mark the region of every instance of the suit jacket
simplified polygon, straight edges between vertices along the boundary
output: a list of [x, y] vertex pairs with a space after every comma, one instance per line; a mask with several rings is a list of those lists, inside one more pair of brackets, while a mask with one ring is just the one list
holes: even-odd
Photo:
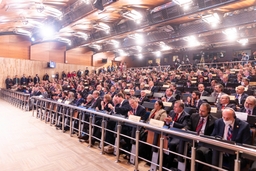
[[[190, 115], [186, 112], [184, 110], [180, 115], [178, 119], [178, 120], [175, 121], [173, 125], [174, 128], [178, 128], [180, 129], [184, 128], [187, 124], [189, 120]], [[175, 118], [176, 115], [173, 110], [167, 115], [173, 118]]]
[[181, 91], [177, 90], [176, 89], [173, 93], [173, 97], [177, 100], [180, 100], [181, 96]]
[[[224, 108], [224, 109], [227, 108], [231, 108], [235, 110], [236, 110], [236, 105], [232, 103], [227, 104]], [[222, 110], [222, 105], [221, 104], [217, 104], [217, 110]]]
[[128, 112], [130, 109], [131, 108], [128, 101], [127, 100], [123, 100], [122, 104], [116, 105], [115, 110], [116, 113], [119, 114], [123, 115], [127, 117], [128, 116]]
[[[200, 116], [198, 113], [195, 113], [191, 115], [188, 123], [186, 127], [185, 128], [186, 130], [193, 131], [195, 132], [201, 117]], [[204, 135], [209, 135], [209, 137], [212, 133], [214, 128], [214, 124], [217, 119], [217, 118], [213, 116], [210, 114], [209, 113], [207, 120], [204, 132]]]
[[98, 99], [94, 99], [94, 103], [93, 101], [91, 108], [94, 108], [94, 110], [97, 106], [100, 111], [101, 109], [101, 101], [102, 101], [101, 97], [96, 98]]
[[240, 100], [240, 104], [239, 105], [238, 94], [237, 95], [236, 93], [231, 95], [235, 96], [235, 100], [240, 108], [244, 106], [245, 101], [248, 96], [246, 93], [243, 93], [241, 96]]
[[20, 79], [18, 78], [13, 78], [13, 85], [17, 84], [18, 86], [20, 83]]
[[158, 90], [158, 87], [154, 86], [151, 88], [148, 89], [153, 93], [156, 92], [158, 92], [159, 88]]
[[148, 97], [146, 95], [144, 98], [140, 98], [140, 100], [139, 104], [142, 105], [145, 101], [148, 102], [150, 101]]
[[210, 94], [206, 91], [204, 90], [201, 94], [201, 96], [209, 96]]
[[25, 77], [21, 77], [20, 81], [20, 85], [26, 85], [27, 83], [27, 78]]
[[[141, 120], [146, 121], [147, 120], [146, 116], [147, 118], [146, 114], [146, 110], [142, 105], [138, 105], [138, 106], [136, 110], [134, 115], [136, 116], [140, 116], [141, 118]], [[131, 110], [133, 110], [132, 108]]]
[[34, 77], [33, 82], [34, 80], [34, 84], [36, 84], [40, 82], [40, 78], [38, 77]]
[[6, 89], [10, 89], [13, 83], [12, 79], [8, 78], [5, 80], [6, 88]]
[[81, 99], [77, 99], [73, 105], [78, 106], [79, 106], [86, 101], [85, 100], [84, 98], [79, 98]]
[[[246, 111], [247, 113], [246, 108], [244, 108], [244, 107], [240, 109], [239, 112], [245, 112], [246, 114]], [[255, 115], [256, 117], [256, 107], [254, 107], [254, 109], [252, 111], [252, 115]]]
[[[251, 140], [250, 127], [248, 123], [240, 120], [241, 119], [236, 118], [235, 121], [232, 133], [232, 138], [231, 140], [237, 143], [241, 143], [250, 144]], [[214, 129], [212, 135], [213, 136], [217, 137], [218, 136], [220, 137], [224, 137], [225, 122], [224, 124], [222, 117], [221, 119], [217, 119], [215, 122]]]
[[163, 109], [161, 109], [156, 112], [155, 111], [155, 109], [153, 109], [150, 114], [147, 120], [147, 122], [148, 122], [154, 113], [155, 113], [155, 114], [153, 118], [154, 119], [162, 121], [164, 121], [164, 120], [167, 116], [167, 114], [165, 110]]
[[198, 111], [202, 103], [204, 103], [203, 100], [199, 99], [197, 104], [197, 102], [195, 103], [194, 104], [194, 105], [189, 104], [188, 107], [192, 107], [197, 109], [197, 111]]

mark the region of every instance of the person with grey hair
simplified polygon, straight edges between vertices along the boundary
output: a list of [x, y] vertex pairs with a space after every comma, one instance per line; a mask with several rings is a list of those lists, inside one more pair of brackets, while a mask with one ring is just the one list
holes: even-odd
[[236, 105], [234, 103], [230, 103], [230, 99], [229, 95], [225, 94], [224, 94], [220, 97], [219, 104], [217, 104], [217, 110], [219, 110], [219, 111], [224, 109], [227, 108], [231, 108], [235, 110], [236, 110]]
[[256, 100], [255, 96], [248, 96], [245, 101], [244, 103], [244, 107], [239, 110], [240, 112], [244, 112], [248, 114], [249, 115], [255, 115], [256, 117]]
[[[251, 139], [250, 126], [248, 123], [236, 118], [235, 111], [231, 108], [227, 108], [222, 110], [222, 118], [218, 119], [215, 121], [213, 133], [211, 135], [215, 137], [220, 137], [224, 140], [230, 141], [234, 141], [236, 143], [245, 144], [249, 144], [251, 143]], [[216, 166], [218, 166], [219, 156], [219, 151], [213, 150], [213, 157], [212, 164]], [[230, 154], [227, 160], [228, 160], [229, 164], [229, 170], [234, 170], [234, 165], [235, 155]]]

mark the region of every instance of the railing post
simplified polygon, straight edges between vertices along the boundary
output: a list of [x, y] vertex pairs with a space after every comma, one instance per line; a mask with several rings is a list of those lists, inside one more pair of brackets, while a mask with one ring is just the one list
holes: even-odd
[[81, 118], [82, 113], [83, 112], [79, 111], [79, 115], [77, 116], [79, 116], [78, 127], [78, 136], [81, 136], [81, 120], [82, 116]]
[[101, 127], [102, 125], [101, 136], [101, 146], [100, 144], [101, 148], [101, 154], [104, 154], [104, 144], [105, 130], [105, 120], [106, 119], [102, 118], [102, 122]]
[[74, 111], [71, 107], [70, 109], [70, 114], [69, 112], [70, 120], [70, 135], [72, 138], [73, 126], [72, 122], [73, 116], [73, 111]]
[[93, 120], [92, 115], [90, 112], [89, 123], [89, 147], [91, 147], [92, 143], [92, 118]]
[[118, 121], [117, 129], [117, 133], [116, 137], [117, 135], [116, 140], [116, 162], [119, 162], [119, 158], [120, 148], [119, 150], [120, 146], [120, 140], [121, 126], [120, 122]]
[[195, 141], [196, 140], [193, 140], [193, 144], [191, 148], [191, 171], [195, 171], [195, 165], [196, 163], [195, 162], [196, 154]]
[[234, 171], [240, 171], [240, 164], [239, 153], [237, 150], [236, 154], [236, 158], [234, 164]]
[[138, 163], [139, 149], [139, 144], [140, 130], [139, 132], [138, 127], [137, 125], [136, 134], [136, 143], [135, 158], [135, 171], [138, 171]]
[[62, 114], [61, 112], [62, 116], [62, 125], [61, 123], [62, 127], [61, 129], [64, 133], [65, 120], [65, 108], [67, 108], [63, 106], [62, 109]]
[[163, 163], [163, 146], [164, 142], [163, 133], [161, 133], [160, 143], [159, 156], [159, 171], [162, 171]]

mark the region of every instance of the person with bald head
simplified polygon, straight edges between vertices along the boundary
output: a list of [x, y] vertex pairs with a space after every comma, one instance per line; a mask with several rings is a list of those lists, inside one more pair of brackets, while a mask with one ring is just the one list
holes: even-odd
[[235, 96], [235, 100], [237, 103], [237, 105], [238, 109], [242, 108], [244, 105], [244, 103], [246, 99], [248, 96], [245, 92], [244, 94], [245, 89], [244, 86], [240, 85], [241, 86], [237, 86], [236, 89], [236, 93], [235, 93], [231, 95]]
[[[221, 137], [223, 140], [232, 141], [236, 143], [245, 144], [250, 144], [251, 140], [250, 126], [248, 123], [236, 118], [235, 111], [231, 108], [227, 108], [222, 110], [222, 118], [216, 120], [214, 125], [214, 129], [212, 135], [212, 136], [217, 137]], [[213, 157], [212, 164], [216, 166], [218, 166], [219, 156], [219, 152], [215, 150], [213, 150]], [[229, 170], [234, 170], [234, 165], [235, 155], [229, 155], [228, 159], [229, 165]]]
[[244, 112], [248, 114], [249, 115], [256, 115], [256, 100], [255, 96], [248, 96], [245, 101], [244, 105], [245, 106], [238, 111], [243, 112]]
[[236, 105], [232, 103], [230, 103], [230, 99], [229, 95], [225, 94], [224, 94], [220, 97], [219, 104], [217, 104], [217, 110], [219, 110], [219, 111], [224, 109], [227, 108], [231, 108], [235, 110], [236, 110]]

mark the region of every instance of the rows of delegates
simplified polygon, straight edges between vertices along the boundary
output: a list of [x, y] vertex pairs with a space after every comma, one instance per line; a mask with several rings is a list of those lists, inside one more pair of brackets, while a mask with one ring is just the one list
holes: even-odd
[[[220, 137], [224, 140], [232, 141], [243, 144], [252, 144], [251, 125], [245, 121], [243, 121], [236, 117], [236, 112], [242, 112], [248, 115], [256, 115], [256, 99], [254, 95], [254, 87], [250, 85], [250, 82], [256, 81], [256, 69], [249, 63], [243, 65], [239, 63], [231, 66], [227, 65], [221, 68], [217, 66], [210, 68], [206, 66], [203, 70], [196, 68], [186, 68], [182, 69], [162, 68], [153, 67], [144, 69], [101, 69], [97, 74], [96, 72], [90, 73], [88, 69], [71, 72], [67, 74], [63, 71], [60, 77], [58, 73], [51, 80], [46, 73], [41, 80], [37, 74], [34, 78], [23, 75], [20, 79], [17, 75], [12, 79], [8, 76], [5, 82], [7, 89], [13, 89], [21, 92], [28, 93], [32, 96], [40, 96], [68, 104], [90, 108], [100, 111], [106, 111], [110, 114], [120, 114], [126, 117], [130, 115], [135, 115], [140, 116], [143, 122], [149, 122], [150, 119], [154, 119], [164, 121], [166, 127], [189, 130], [199, 134]], [[209, 163], [215, 164], [213, 158], [216, 154], [212, 149], [198, 145], [196, 152], [197, 159]], [[170, 153], [164, 156], [164, 167], [169, 168], [173, 168], [177, 167], [176, 155]], [[144, 144], [140, 144], [139, 155], [151, 161], [152, 152], [150, 147]], [[169, 136], [168, 141], [168, 150], [175, 151], [179, 150], [180, 139]], [[129, 151], [133, 142], [129, 141], [126, 137], [121, 137], [121, 144], [123, 148]], [[114, 133], [106, 131], [106, 142], [110, 144], [115, 144], [115, 139]], [[233, 170], [235, 155], [230, 155], [224, 158], [229, 164], [229, 169]], [[122, 133], [129, 136], [134, 136], [133, 129], [128, 126], [123, 126]], [[116, 122], [109, 120], [107, 126], [108, 129], [116, 131]], [[219, 118], [211, 113], [211, 109], [215, 107], [222, 114]], [[252, 162], [246, 160], [242, 160], [241, 167], [251, 167]], [[140, 138], [145, 142], [147, 139], [147, 130], [143, 130]], [[152, 109], [146, 108], [142, 105], [146, 102], [150, 102], [154, 103]], [[94, 136], [100, 138], [101, 134], [100, 128], [95, 128], [94, 132]], [[88, 141], [88, 134], [83, 134], [78, 138], [82, 141]], [[196, 164], [197, 170], [205, 169], [206, 165]], [[164, 107], [164, 102], [171, 102], [172, 106], [168, 108]], [[88, 126], [83, 126], [83, 132], [88, 132]], [[200, 97], [207, 97], [215, 100], [209, 101]], [[96, 124], [101, 124], [101, 119], [95, 120]], [[162, 93], [162, 96], [154, 97], [156, 93]], [[91, 143], [97, 142], [97, 139], [93, 139]], [[67, 123], [65, 130], [70, 129]], [[56, 126], [61, 128], [61, 122]], [[186, 110], [187, 108], [195, 110], [190, 111]], [[129, 154], [124, 157], [129, 158]]]

